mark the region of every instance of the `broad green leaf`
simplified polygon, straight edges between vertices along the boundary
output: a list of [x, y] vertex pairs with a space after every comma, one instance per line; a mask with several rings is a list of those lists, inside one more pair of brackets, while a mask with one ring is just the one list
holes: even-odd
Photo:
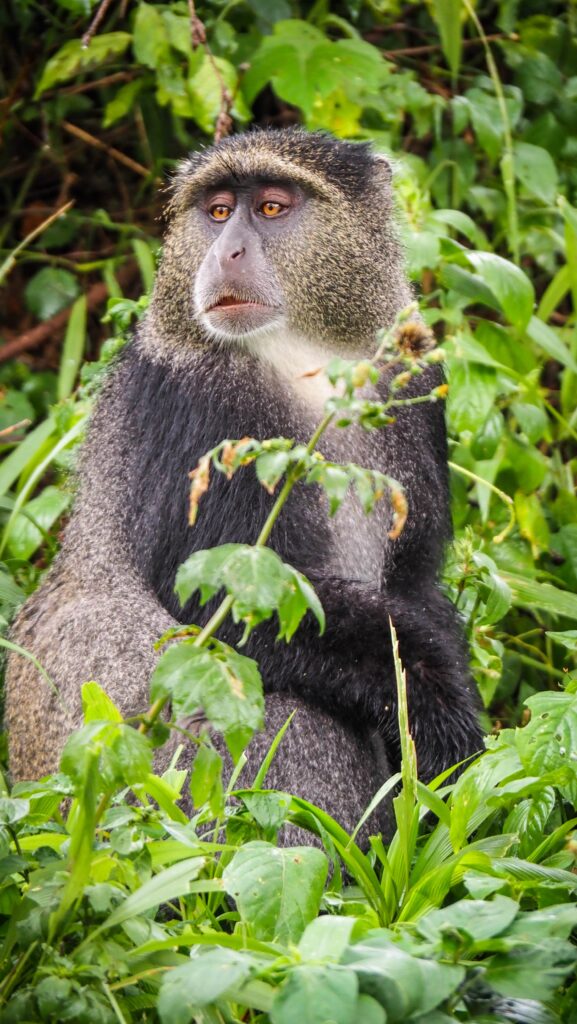
[[524, 142], [517, 141], [514, 146], [514, 163], [516, 175], [528, 191], [546, 203], [550, 204], [554, 201], [557, 189], [558, 179], [556, 167], [553, 158], [547, 150], [541, 147]]
[[242, 919], [255, 937], [266, 941], [297, 942], [301, 937], [307, 925], [317, 916], [328, 867], [325, 855], [319, 849], [306, 847], [278, 848], [265, 842], [255, 841], [247, 844], [238, 851], [223, 871], [223, 883], [227, 893], [235, 899]]
[[444, 932], [454, 929], [469, 934], [474, 942], [481, 942], [504, 932], [514, 920], [519, 910], [519, 906], [517, 902], [505, 896], [497, 895], [490, 900], [462, 900], [447, 907], [430, 912], [418, 920], [416, 926], [421, 935], [433, 943], [441, 943]]
[[432, 1011], [454, 992], [464, 977], [464, 969], [457, 966], [444, 965], [410, 956], [387, 939], [375, 936], [353, 946], [346, 951], [341, 962], [353, 968], [359, 980], [360, 991], [370, 995], [380, 1003], [386, 1011], [388, 1024], [402, 1024], [414, 1015]]
[[71, 40], [64, 44], [60, 49], [45, 65], [35, 93], [36, 99], [46, 90], [61, 82], [66, 81], [80, 72], [84, 72], [95, 66], [102, 64], [109, 58], [119, 57], [123, 54], [131, 40], [130, 34], [125, 32], [112, 32], [93, 35], [89, 47], [84, 47], [81, 39]]
[[549, 999], [567, 976], [575, 970], [575, 949], [570, 943], [560, 939], [547, 938], [540, 941], [534, 946], [510, 951], [506, 954], [497, 954], [489, 961], [485, 976], [486, 983], [503, 995], [519, 999], [542, 1000]]
[[32, 277], [25, 289], [26, 303], [29, 310], [40, 320], [47, 320], [71, 304], [78, 295], [79, 291], [78, 279], [69, 271], [55, 267], [45, 267]]
[[67, 326], [60, 363], [57, 391], [58, 400], [63, 400], [69, 397], [73, 390], [81, 362], [84, 356], [86, 337], [87, 313], [86, 295], [81, 295], [73, 304]]
[[254, 972], [257, 964], [248, 953], [225, 948], [202, 950], [189, 963], [168, 972], [163, 976], [158, 1002], [158, 1010], [163, 1024], [187, 1024], [194, 1019], [199, 1019], [195, 1012], [202, 1007], [209, 1006], [225, 996], [229, 989], [239, 986]]
[[357, 1024], [356, 1010], [357, 1006], [358, 984], [355, 972], [332, 966], [310, 966], [304, 965], [292, 969], [287, 979], [274, 1001], [270, 1014], [271, 1024], [328, 1024]]
[[469, 261], [483, 281], [495, 297], [508, 320], [521, 332], [526, 329], [532, 315], [535, 297], [532, 283], [523, 271], [513, 263], [493, 253], [481, 252], [470, 252], [468, 256]]
[[38, 496], [27, 503], [13, 522], [8, 541], [8, 550], [13, 557], [27, 561], [43, 542], [45, 533], [50, 529], [62, 514], [69, 507], [71, 500], [71, 494], [49, 484]]

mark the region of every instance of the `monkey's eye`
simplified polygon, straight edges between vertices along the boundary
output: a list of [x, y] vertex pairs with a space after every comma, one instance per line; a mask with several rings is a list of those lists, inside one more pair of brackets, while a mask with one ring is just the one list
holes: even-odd
[[273, 218], [282, 214], [287, 208], [286, 206], [277, 201], [267, 200], [259, 204], [258, 211], [268, 218]]
[[224, 204], [214, 204], [209, 207], [209, 213], [212, 219], [216, 221], [225, 221], [230, 217], [233, 211], [231, 207]]

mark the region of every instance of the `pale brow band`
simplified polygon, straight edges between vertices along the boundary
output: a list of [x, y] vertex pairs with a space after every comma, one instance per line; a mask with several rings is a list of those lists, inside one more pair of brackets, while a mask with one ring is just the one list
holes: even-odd
[[173, 182], [174, 194], [168, 205], [168, 212], [177, 212], [192, 204], [200, 192], [220, 182], [225, 178], [259, 177], [265, 179], [289, 179], [304, 188], [312, 191], [318, 196], [327, 200], [344, 199], [343, 193], [336, 187], [327, 182], [323, 176], [269, 150], [264, 151], [228, 153], [224, 154], [214, 153], [211, 158], [197, 165], [192, 161], [184, 161], [180, 166]]

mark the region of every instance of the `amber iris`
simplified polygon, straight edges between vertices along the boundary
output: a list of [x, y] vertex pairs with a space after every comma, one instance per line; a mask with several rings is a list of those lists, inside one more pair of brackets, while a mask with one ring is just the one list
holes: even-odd
[[227, 220], [230, 216], [232, 212], [230, 207], [222, 204], [218, 204], [210, 207], [210, 214], [213, 219], [218, 221], [222, 221]]

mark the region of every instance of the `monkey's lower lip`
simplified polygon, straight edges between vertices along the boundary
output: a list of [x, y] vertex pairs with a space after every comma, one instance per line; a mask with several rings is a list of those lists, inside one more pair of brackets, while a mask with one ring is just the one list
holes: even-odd
[[238, 299], [234, 297], [225, 297], [211, 307], [209, 307], [207, 311], [209, 314], [224, 309], [228, 311], [233, 311], [241, 309], [269, 309], [274, 308], [260, 302]]

